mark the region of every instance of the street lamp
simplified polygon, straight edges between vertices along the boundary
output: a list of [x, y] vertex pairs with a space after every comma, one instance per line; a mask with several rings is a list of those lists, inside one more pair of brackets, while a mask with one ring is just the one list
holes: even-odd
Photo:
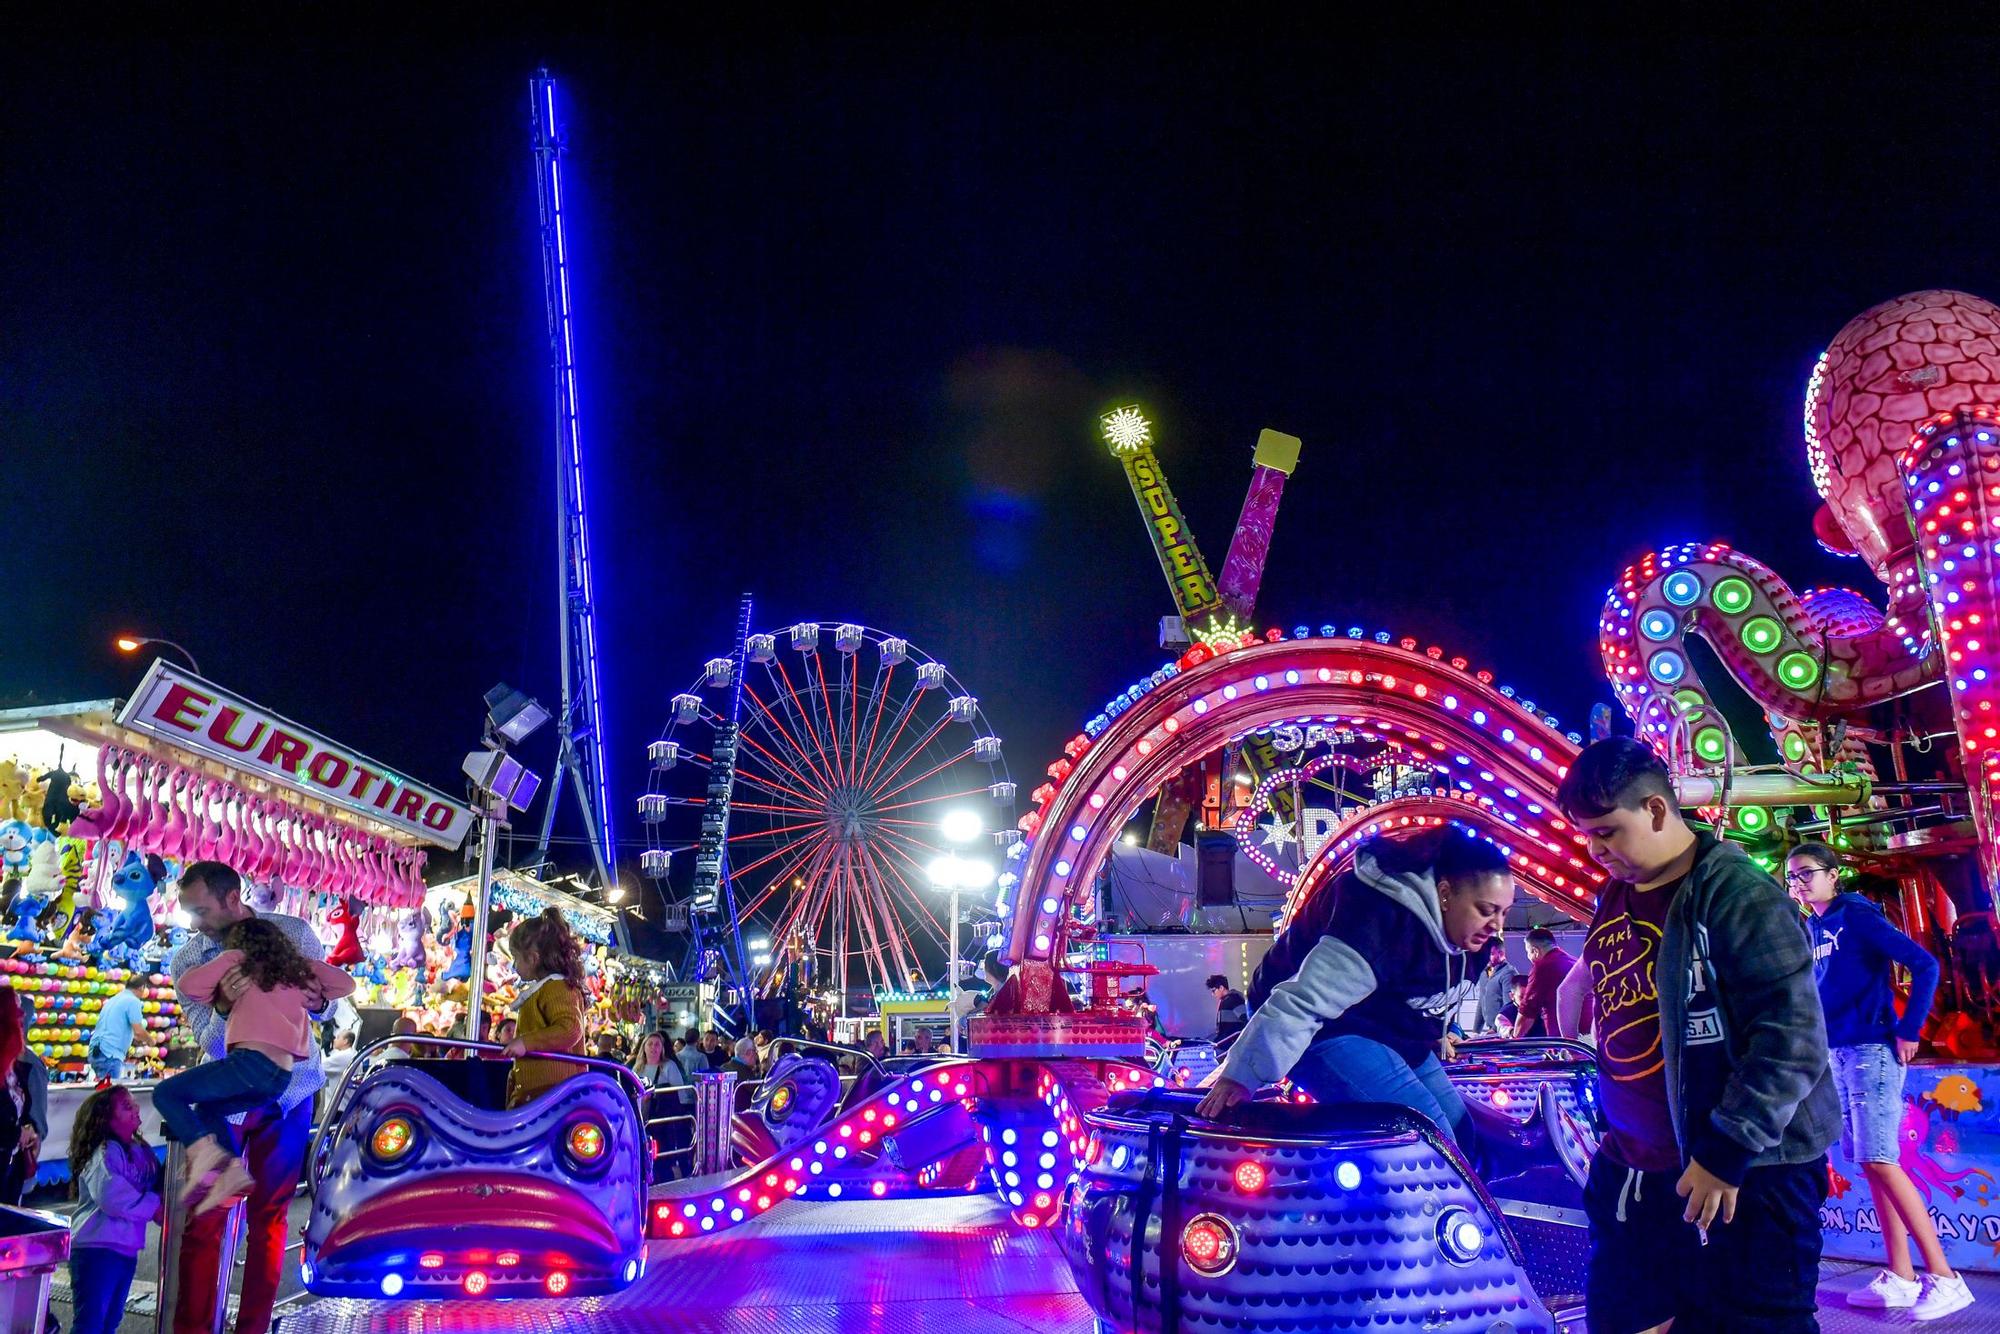
[[[948, 993], [956, 990], [959, 947], [959, 900], [962, 890], [983, 890], [994, 882], [995, 870], [990, 864], [981, 860], [948, 853], [931, 862], [927, 870], [932, 886], [949, 893], [950, 930], [946, 972]], [[940, 830], [947, 842], [956, 845], [968, 844], [979, 838], [984, 829], [983, 821], [977, 811], [958, 809], [946, 813], [940, 822]], [[951, 1028], [951, 1049], [955, 1055], [960, 1051], [958, 1024], [954, 1018]]]
[[191, 653], [182, 646], [170, 640], [156, 637], [120, 636], [115, 641], [115, 645], [121, 652], [132, 654], [149, 645], [157, 645], [175, 650], [187, 659], [191, 670], [197, 675], [201, 674], [198, 664]]
[[498, 831], [507, 818], [509, 808], [525, 813], [540, 786], [540, 779], [506, 754], [509, 742], [519, 742], [548, 720], [548, 713], [524, 695], [501, 684], [487, 692], [483, 749], [467, 753], [461, 768], [474, 787], [481, 826], [481, 843], [468, 994], [467, 1035], [476, 1042], [482, 1035], [484, 980], [488, 948], [488, 922]]

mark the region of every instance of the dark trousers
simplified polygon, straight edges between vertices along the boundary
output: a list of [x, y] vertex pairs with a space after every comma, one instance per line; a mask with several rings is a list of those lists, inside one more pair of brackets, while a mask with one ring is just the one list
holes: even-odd
[[1675, 1191], [1680, 1172], [1639, 1173], [1618, 1163], [1604, 1150], [1593, 1161], [1584, 1199], [1593, 1243], [1585, 1293], [1590, 1334], [1632, 1334], [1674, 1317], [1677, 1329], [1712, 1334], [1817, 1334], [1816, 1293], [1822, 1240], [1818, 1213], [1827, 1192], [1826, 1160], [1750, 1169], [1742, 1184], [1733, 1221], [1710, 1227], [1707, 1244], [1683, 1217], [1686, 1203]]
[[72, 1250], [68, 1263], [73, 1297], [73, 1317], [72, 1334], [116, 1334], [125, 1314], [126, 1305], [136, 1272], [137, 1258], [106, 1247], [84, 1246]]
[[155, 1087], [153, 1101], [169, 1135], [185, 1147], [209, 1135], [232, 1154], [241, 1151], [228, 1117], [275, 1104], [290, 1082], [290, 1073], [259, 1051], [240, 1047], [230, 1051], [223, 1059], [205, 1063], [170, 1077]]
[[[287, 1242], [289, 1206], [301, 1177], [312, 1129], [312, 1103], [307, 1101], [281, 1115], [274, 1102], [248, 1114], [241, 1127], [245, 1159], [255, 1182], [245, 1201], [246, 1259], [235, 1334], [265, 1334], [269, 1325]], [[173, 1324], [174, 1334], [206, 1334], [214, 1325], [214, 1303], [222, 1297], [217, 1284], [222, 1232], [229, 1210], [215, 1209], [189, 1219], [181, 1246], [178, 1301]]]

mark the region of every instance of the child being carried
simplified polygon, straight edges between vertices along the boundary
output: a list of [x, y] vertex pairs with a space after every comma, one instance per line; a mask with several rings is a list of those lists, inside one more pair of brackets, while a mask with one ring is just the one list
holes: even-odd
[[230, 1117], [276, 1103], [289, 1085], [293, 1064], [313, 1051], [312, 1007], [353, 993], [356, 983], [347, 973], [301, 954], [275, 925], [252, 917], [228, 928], [222, 953], [182, 975], [178, 990], [189, 1000], [212, 1004], [226, 976], [239, 968], [248, 985], [230, 1005], [225, 1036], [226, 1056], [167, 1078], [154, 1089], [153, 1103], [170, 1135], [186, 1146], [188, 1166], [184, 1201], [205, 1185], [210, 1188], [195, 1211], [199, 1214], [243, 1195], [255, 1181], [243, 1160]]

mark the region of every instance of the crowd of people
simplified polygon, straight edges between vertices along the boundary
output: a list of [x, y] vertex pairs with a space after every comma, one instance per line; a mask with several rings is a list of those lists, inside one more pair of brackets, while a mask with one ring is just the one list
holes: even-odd
[[[1475, 1029], [1508, 1035], [1577, 1037], [1594, 1042], [1605, 1134], [1584, 1190], [1591, 1248], [1585, 1295], [1592, 1334], [1659, 1334], [1668, 1329], [1796, 1334], [1815, 1331], [1823, 1203], [1829, 1190], [1828, 1150], [1837, 1137], [1866, 1174], [1878, 1208], [1888, 1264], [1849, 1304], [1903, 1310], [1923, 1321], [1962, 1311], [1974, 1297], [1948, 1263], [1917, 1192], [1898, 1164], [1903, 1080], [1937, 983], [1938, 964], [1862, 895], [1840, 892], [1841, 857], [1821, 844], [1793, 848], [1782, 885], [1733, 844], [1688, 825], [1663, 764], [1642, 742], [1618, 737], [1590, 745], [1564, 776], [1558, 803], [1609, 876], [1575, 958], [1544, 929], [1528, 933], [1529, 975], [1518, 977], [1498, 947], [1501, 918], [1515, 897], [1507, 861], [1495, 846], [1455, 829], [1400, 843], [1378, 841], [1274, 943], [1248, 991], [1250, 1013], [1199, 1112], [1223, 1118], [1265, 1084], [1288, 1078], [1317, 1099], [1387, 1102], [1417, 1108], [1456, 1138], [1465, 1136], [1467, 1109], [1442, 1068], [1461, 1009], [1473, 1006]], [[1911, 975], [1910, 997], [1899, 1013], [1891, 976], [1898, 966]]]

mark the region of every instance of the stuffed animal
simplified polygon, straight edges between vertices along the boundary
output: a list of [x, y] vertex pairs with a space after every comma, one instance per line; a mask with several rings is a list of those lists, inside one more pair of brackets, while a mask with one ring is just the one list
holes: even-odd
[[450, 982], [469, 984], [473, 928], [473, 908], [468, 902], [461, 910], [461, 922], [454, 939], [454, 950], [452, 960], [439, 978], [439, 983]]
[[66, 914], [74, 915], [76, 894], [82, 885], [85, 871], [86, 845], [83, 839], [65, 836], [57, 840], [61, 887], [58, 903]]
[[52, 900], [61, 892], [62, 884], [60, 873], [60, 851], [54, 841], [42, 841], [35, 844], [31, 850], [28, 868], [22, 879], [22, 892], [35, 895], [45, 900]]
[[115, 963], [124, 958], [136, 959], [154, 933], [150, 898], [157, 886], [167, 875], [166, 864], [153, 854], [142, 858], [132, 851], [112, 878], [112, 888], [122, 899], [125, 905], [109, 933], [100, 932], [98, 939], [101, 955]]
[[421, 912], [412, 911], [399, 914], [397, 918], [397, 942], [389, 960], [395, 967], [413, 969], [422, 967], [426, 960], [424, 936], [424, 917]]
[[47, 905], [48, 899], [28, 892], [24, 887], [15, 897], [12, 904], [12, 924], [5, 939], [12, 941], [39, 943], [42, 938], [37, 918]]
[[336, 943], [327, 955], [326, 962], [334, 967], [351, 968], [366, 961], [367, 955], [360, 942], [358, 934], [359, 915], [348, 901], [343, 899], [336, 902], [327, 918], [328, 924], [338, 928], [340, 933]]
[[0, 761], [0, 819], [13, 819], [19, 815], [27, 783], [26, 776], [16, 761], [9, 758]]
[[281, 887], [274, 881], [268, 882], [251, 882], [246, 885], [244, 896], [245, 900], [259, 916], [278, 911], [282, 895]]
[[0, 825], [0, 873], [11, 877], [24, 875], [28, 867], [32, 849], [36, 841], [31, 827], [21, 819], [10, 818]]
[[41, 795], [35, 806], [35, 816], [41, 827], [52, 833], [62, 833], [79, 813], [79, 806], [72, 794], [82, 791], [74, 775], [58, 767], [42, 775], [37, 781]]

